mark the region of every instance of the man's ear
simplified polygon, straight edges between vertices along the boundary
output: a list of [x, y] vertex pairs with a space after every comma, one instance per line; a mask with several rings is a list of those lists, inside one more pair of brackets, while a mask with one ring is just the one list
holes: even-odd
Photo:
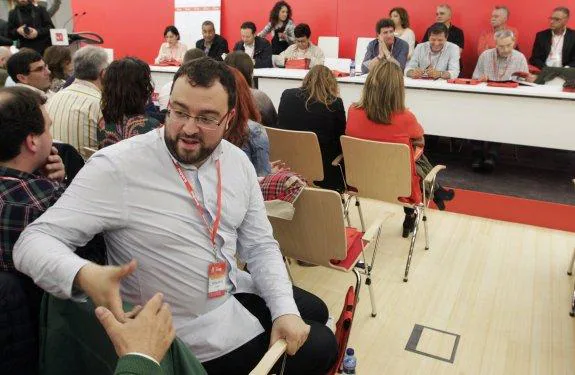
[[38, 151], [39, 145], [39, 136], [34, 134], [29, 134], [26, 138], [22, 145], [25, 149], [31, 153], [35, 153]]
[[23, 74], [17, 74], [17, 76], [16, 77], [18, 82], [16, 83], [20, 83], [27, 84], [28, 82], [28, 76]]

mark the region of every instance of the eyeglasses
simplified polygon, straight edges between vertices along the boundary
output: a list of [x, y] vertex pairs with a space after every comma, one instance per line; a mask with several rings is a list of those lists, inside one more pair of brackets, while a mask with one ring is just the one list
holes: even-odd
[[48, 70], [48, 66], [46, 65], [42, 65], [44, 66], [40, 66], [30, 70], [31, 74], [33, 72], [42, 72], [46, 70]]
[[558, 22], [563, 20], [566, 18], [558, 17], [548, 17], [549, 21], [553, 21]]
[[167, 114], [169, 119], [173, 121], [177, 122], [181, 124], [187, 124], [192, 118], [197, 126], [205, 130], [216, 130], [224, 120], [232, 111], [228, 111], [219, 121], [217, 118], [210, 116], [192, 116], [184, 112], [172, 109], [168, 109]]

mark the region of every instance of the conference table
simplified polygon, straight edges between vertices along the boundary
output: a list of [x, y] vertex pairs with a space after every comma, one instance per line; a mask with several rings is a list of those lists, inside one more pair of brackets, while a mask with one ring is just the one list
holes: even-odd
[[[489, 87], [484, 83], [477, 85], [464, 85], [452, 84], [442, 80], [416, 80], [405, 77], [406, 105], [416, 116], [427, 134], [457, 138], [489, 141], [529, 146], [575, 151], [575, 93], [563, 93], [561, 86], [553, 85], [521, 86], [514, 88]], [[266, 68], [254, 70], [254, 79], [258, 88], [267, 94], [278, 109], [283, 90], [299, 87], [308, 71], [274, 68]], [[346, 108], [359, 99], [367, 76], [362, 76], [338, 78], [340, 94]], [[152, 76], [158, 91], [164, 83], [172, 79], [177, 67], [152, 67]]]

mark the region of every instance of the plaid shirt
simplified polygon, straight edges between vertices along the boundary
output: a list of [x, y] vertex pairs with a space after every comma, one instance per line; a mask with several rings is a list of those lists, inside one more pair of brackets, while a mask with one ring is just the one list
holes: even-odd
[[53, 204], [62, 194], [64, 187], [58, 183], [40, 176], [0, 166], [0, 271], [16, 272], [12, 257], [13, 247], [21, 232]]

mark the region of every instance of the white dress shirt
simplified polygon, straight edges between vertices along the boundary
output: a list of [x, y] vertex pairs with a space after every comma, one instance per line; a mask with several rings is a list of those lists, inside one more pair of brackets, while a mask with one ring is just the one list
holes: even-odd
[[253, 45], [248, 45], [244, 43], [244, 49], [245, 53], [253, 59], [254, 57], [255, 43], [251, 44]]
[[566, 34], [567, 28], [561, 35], [557, 35], [552, 31], [552, 41], [550, 51], [548, 57], [546, 61], [546, 66], [553, 67], [562, 67], [562, 55], [564, 40]]
[[[222, 182], [222, 217], [216, 241], [218, 259], [226, 261], [229, 271], [226, 281], [227, 289], [225, 296], [214, 299], [207, 299], [208, 267], [214, 260], [214, 252], [206, 228], [172, 162], [172, 158], [165, 144], [163, 128], [123, 141], [103, 149], [92, 156], [60, 199], [37, 220], [26, 228], [15, 245], [13, 255], [17, 269], [31, 276], [38, 285], [60, 298], [80, 297], [73, 294], [73, 281], [77, 273], [87, 262], [74, 254], [73, 249], [86, 243], [97, 233], [104, 232], [110, 265], [119, 265], [135, 259], [139, 262], [136, 271], [122, 281], [122, 298], [133, 304], [144, 304], [159, 291], [171, 306], [177, 334], [190, 348], [194, 355], [202, 362], [219, 357], [239, 347], [263, 332], [260, 322], [233, 297], [234, 293], [256, 293], [266, 301], [273, 319], [286, 314], [299, 314], [293, 298], [292, 286], [266, 214], [262, 195], [254, 168], [243, 151], [224, 140], [200, 168], [181, 165], [212, 222], [215, 216], [217, 197], [216, 159], [220, 159]], [[237, 268], [235, 256], [248, 264], [251, 275]]]

